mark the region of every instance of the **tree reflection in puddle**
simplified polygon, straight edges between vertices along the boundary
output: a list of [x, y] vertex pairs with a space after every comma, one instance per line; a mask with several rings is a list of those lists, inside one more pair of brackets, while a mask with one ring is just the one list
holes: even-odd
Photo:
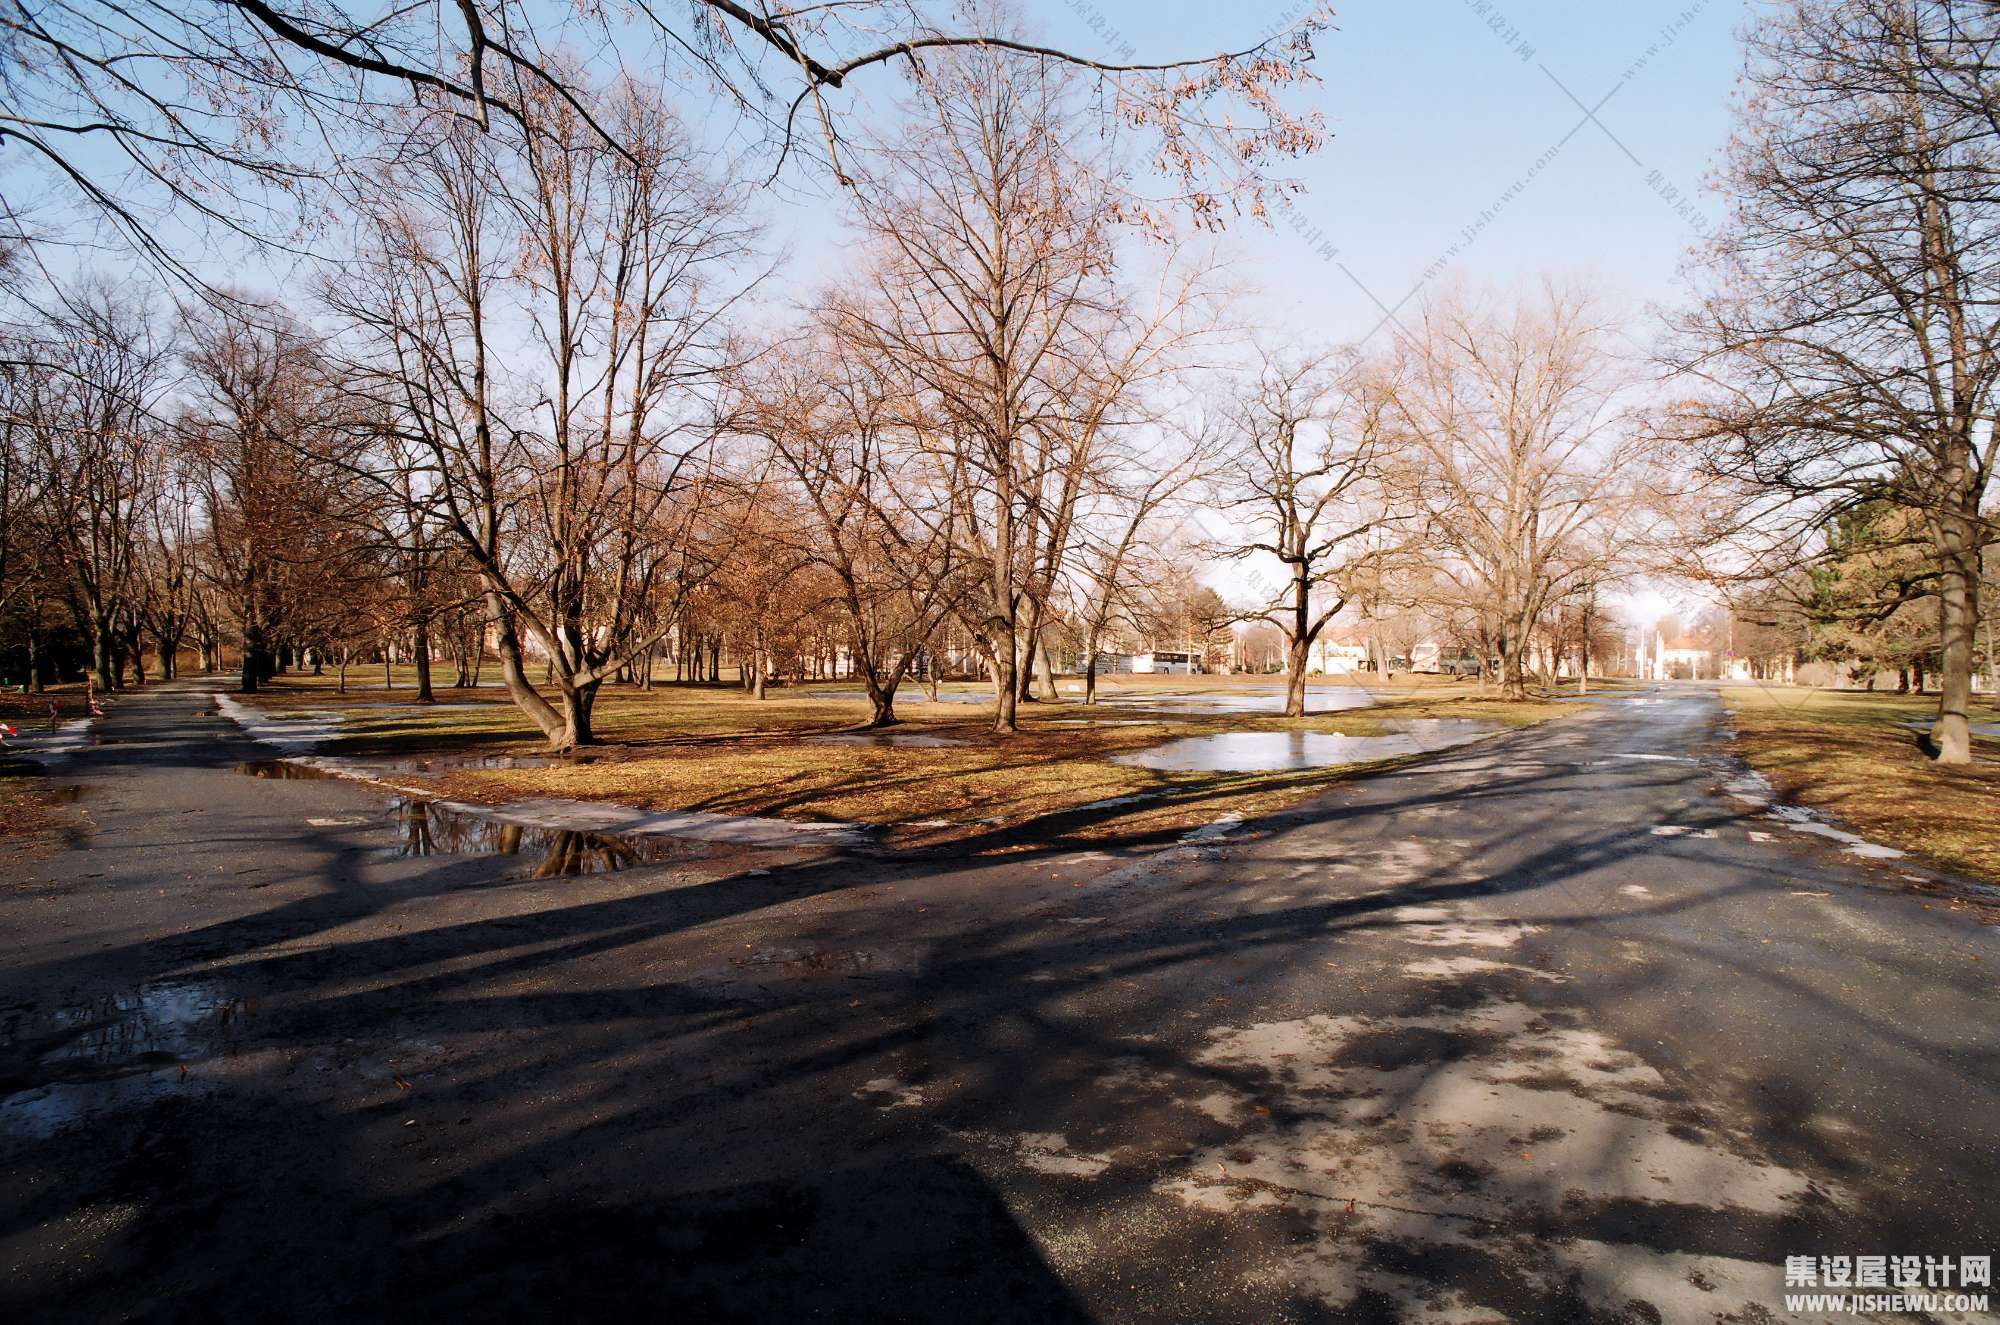
[[196, 1094], [208, 1084], [205, 1078], [189, 1075], [189, 1064], [237, 1053], [254, 1005], [207, 981], [160, 981], [43, 1011], [10, 1011], [0, 1022], [0, 1132], [46, 1136], [102, 1113], [142, 1106], [171, 1096]]
[[528, 877], [542, 879], [611, 872], [687, 857], [693, 851], [686, 843], [655, 836], [606, 834], [598, 832], [530, 827], [455, 809], [441, 803], [414, 798], [398, 798], [392, 811], [399, 834], [395, 854], [404, 858], [440, 855], [503, 855], [535, 858]]

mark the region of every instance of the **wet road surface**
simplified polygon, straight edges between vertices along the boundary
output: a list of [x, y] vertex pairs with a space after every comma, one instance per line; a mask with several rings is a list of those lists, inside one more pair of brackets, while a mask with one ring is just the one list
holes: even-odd
[[1977, 1255], [2000, 1251], [2000, 1035], [1993, 1015], [2000, 932], [1909, 881], [1903, 861], [1861, 859], [1734, 796], [1712, 695], [1669, 688], [1362, 780], [1287, 816], [1161, 840], [932, 858], [713, 847], [573, 877], [537, 877], [540, 853], [418, 852], [382, 793], [338, 780], [256, 780], [234, 770], [259, 752], [188, 687], [125, 699], [63, 771], [96, 827], [71, 849], [5, 870], [0, 918], [0, 1313], [18, 1320], [545, 1319], [1700, 1321], [1817, 1319], [1783, 1310], [1786, 1255]]

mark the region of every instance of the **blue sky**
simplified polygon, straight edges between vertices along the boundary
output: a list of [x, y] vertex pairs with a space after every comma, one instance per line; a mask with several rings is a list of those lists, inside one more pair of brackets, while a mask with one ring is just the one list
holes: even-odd
[[[1321, 111], [1333, 136], [1325, 149], [1293, 168], [1309, 189], [1268, 227], [1244, 220], [1223, 241], [1240, 283], [1259, 293], [1247, 314], [1317, 342], [1363, 337], [1430, 279], [1506, 284], [1544, 272], [1591, 274], [1637, 315], [1646, 302], [1672, 298], [1675, 267], [1698, 232], [1689, 217], [1718, 214], [1699, 186], [1727, 134], [1745, 0], [1354, 0], [1319, 43], [1320, 84], [1298, 94]], [[1209, 0], [1020, 0], [1029, 30], [1082, 54], [1141, 60], [1184, 58], [1242, 46], [1304, 13], [1308, 0], [1266, 0], [1218, 5]], [[840, 268], [839, 235], [827, 181], [795, 171], [763, 197], [775, 244], [792, 252], [793, 290]], [[284, 257], [268, 254], [201, 255], [199, 243], [187, 245], [199, 266], [282, 290], [298, 278]], [[684, 113], [726, 151], [737, 125], [732, 110], [696, 93], [683, 99]], [[900, 80], [879, 69], [856, 91], [854, 111], [893, 102]], [[1669, 187], [1695, 203], [1692, 209], [1661, 196]]]
[[[1248, 282], [1264, 291], [1268, 317], [1331, 341], [1365, 336], [1382, 318], [1376, 301], [1393, 307], [1419, 286], [1426, 274], [1504, 285], [1546, 271], [1591, 274], [1634, 309], [1672, 296], [1676, 266], [1699, 230], [1663, 193], [1670, 186], [1695, 202], [1694, 217], [1718, 217], [1718, 206], [1700, 187], [1727, 135], [1745, 0], [1491, 0], [1355, 0], [1319, 44], [1320, 86], [1311, 93], [1334, 136], [1328, 147], [1296, 168], [1309, 193], [1270, 231], [1247, 223], [1230, 236]], [[1034, 0], [1026, 12], [1050, 36], [1084, 51], [1133, 47], [1139, 60], [1209, 51], [1253, 37], [1299, 9], [1299, 0], [1220, 5], [1184, 0]]]

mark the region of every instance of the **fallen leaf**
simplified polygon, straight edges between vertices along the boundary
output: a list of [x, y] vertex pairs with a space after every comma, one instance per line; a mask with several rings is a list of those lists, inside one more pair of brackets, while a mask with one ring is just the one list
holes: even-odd
[[399, 1089], [405, 1091], [409, 1091], [413, 1089], [413, 1084], [400, 1074], [394, 1074], [393, 1079], [394, 1085]]

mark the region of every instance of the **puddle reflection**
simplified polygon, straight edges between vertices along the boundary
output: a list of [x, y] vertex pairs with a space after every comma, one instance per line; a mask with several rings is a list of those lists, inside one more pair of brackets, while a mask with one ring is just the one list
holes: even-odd
[[1185, 738], [1114, 759], [1116, 763], [1165, 771], [1237, 772], [1297, 771], [1429, 752], [1464, 744], [1501, 730], [1493, 724], [1470, 719], [1423, 719], [1410, 721], [1393, 733], [1375, 736], [1354, 736], [1314, 732], [1240, 732]]
[[0, 1021], [0, 1130], [46, 1136], [101, 1113], [136, 1107], [203, 1088], [200, 1076], [188, 1073], [187, 1065], [236, 1053], [255, 1007], [251, 1001], [231, 996], [213, 982], [158, 982], [41, 1013], [13, 1012]]
[[695, 850], [686, 844], [662, 837], [529, 827], [454, 809], [434, 801], [399, 797], [392, 812], [399, 836], [395, 854], [401, 857], [425, 857], [437, 855], [504, 855], [536, 858], [528, 877], [542, 879], [612, 872], [690, 856]]

